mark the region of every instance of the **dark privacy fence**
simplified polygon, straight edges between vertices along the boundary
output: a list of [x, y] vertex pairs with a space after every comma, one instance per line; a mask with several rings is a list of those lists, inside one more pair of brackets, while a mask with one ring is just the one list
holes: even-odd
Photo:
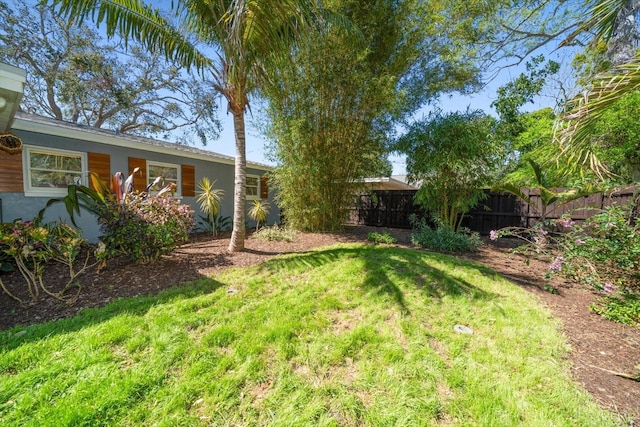
[[[540, 219], [542, 212], [542, 205], [538, 191], [533, 189], [525, 189], [524, 193], [531, 199], [531, 204], [526, 203], [512, 195], [487, 191], [487, 198], [465, 216], [462, 225], [482, 234], [488, 234], [492, 230], [513, 226], [530, 227]], [[350, 210], [348, 224], [352, 224], [396, 228], [412, 228], [408, 220], [411, 215], [425, 216], [428, 214], [413, 202], [417, 190], [379, 191], [356, 196], [354, 205]], [[605, 207], [611, 205], [624, 205], [630, 203], [636, 196], [640, 186], [633, 186], [612, 194], [596, 193], [564, 205], [547, 207], [546, 219], [560, 218], [565, 214], [570, 214], [572, 219], [579, 222], [593, 215]]]

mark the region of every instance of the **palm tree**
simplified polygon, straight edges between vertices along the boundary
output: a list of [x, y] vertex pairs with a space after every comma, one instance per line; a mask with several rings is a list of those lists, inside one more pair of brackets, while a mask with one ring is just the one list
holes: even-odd
[[[53, 0], [63, 15], [82, 20], [90, 18], [97, 24], [106, 23], [107, 35], [112, 36], [117, 32], [125, 39], [134, 38], [151, 51], [161, 50], [167, 56], [187, 67], [196, 67], [202, 75], [208, 74], [212, 76], [215, 90], [225, 97], [234, 120], [236, 154], [235, 161], [233, 230], [229, 247], [229, 251], [243, 251], [245, 238], [246, 170], [245, 114], [249, 104], [249, 96], [263, 84], [268, 83], [268, 71], [273, 59], [286, 53], [290, 42], [310, 25], [315, 14], [311, 1], [296, 0], [179, 0], [171, 4], [178, 25], [174, 25], [158, 11], [140, 0]], [[193, 36], [206, 47], [214, 50], [213, 54], [209, 56], [192, 41]]]
[[598, 120], [609, 107], [625, 95], [640, 90], [640, 55], [632, 51], [633, 45], [628, 41], [638, 34], [635, 22], [640, 10], [640, 0], [598, 0], [578, 27], [563, 43], [568, 44], [582, 34], [593, 33], [591, 43], [597, 43], [601, 41], [608, 43], [608, 53], [613, 65], [611, 69], [595, 76], [589, 89], [582, 95], [575, 98], [569, 103], [570, 107], [564, 114], [556, 130], [556, 136], [560, 142], [566, 163], [578, 167], [584, 164], [601, 176], [608, 170], [597, 158], [594, 152], [591, 137]]

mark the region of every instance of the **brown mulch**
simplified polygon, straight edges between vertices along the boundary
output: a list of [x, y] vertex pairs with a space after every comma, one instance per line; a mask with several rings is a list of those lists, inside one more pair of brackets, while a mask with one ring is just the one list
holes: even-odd
[[[214, 238], [207, 234], [196, 235], [178, 250], [152, 265], [139, 265], [120, 259], [112, 262], [98, 274], [94, 266], [77, 278], [82, 288], [72, 303], [58, 301], [52, 298], [45, 298], [36, 304], [22, 307], [0, 291], [0, 330], [68, 317], [85, 308], [101, 307], [113, 300], [127, 297], [156, 294], [162, 291], [230, 267], [243, 267], [258, 264], [280, 254], [303, 251], [340, 242], [364, 242], [369, 231], [388, 232], [396, 236], [399, 245], [410, 246], [408, 230], [380, 229], [364, 227], [353, 227], [341, 234], [300, 233], [296, 242], [263, 242], [251, 236], [247, 238], [244, 252], [228, 253], [229, 233]], [[616, 373], [637, 374], [640, 363], [640, 329], [608, 321], [590, 311], [589, 307], [596, 297], [594, 293], [575, 284], [559, 281], [552, 283], [560, 289], [559, 295], [544, 291], [544, 273], [549, 265], [542, 260], [532, 260], [528, 265], [521, 256], [512, 254], [508, 245], [497, 245], [488, 241], [477, 253], [463, 257], [488, 265], [512, 282], [535, 294], [561, 322], [571, 347], [570, 357], [573, 377], [605, 407], [623, 414], [640, 426], [640, 383], [614, 374]], [[0, 276], [7, 287], [14, 290], [24, 288], [21, 277], [15, 273]], [[66, 278], [65, 271], [50, 268], [46, 270], [48, 284]]]

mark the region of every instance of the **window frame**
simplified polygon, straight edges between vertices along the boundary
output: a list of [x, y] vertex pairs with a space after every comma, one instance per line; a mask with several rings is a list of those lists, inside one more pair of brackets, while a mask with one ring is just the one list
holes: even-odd
[[[177, 170], [176, 179], [176, 191], [174, 195], [177, 198], [182, 197], [182, 168], [180, 164], [176, 164], [146, 159], [146, 178], [145, 187], [151, 183], [155, 180], [156, 176], [152, 176], [150, 172], [150, 166], [158, 166], [168, 168], [174, 168]], [[150, 194], [157, 194], [160, 190], [152, 190]]]
[[[261, 184], [260, 179], [261, 177], [259, 175], [247, 174], [245, 178], [245, 191], [246, 199], [249, 200], [259, 200], [260, 198], [260, 192]], [[250, 186], [256, 188], [256, 194], [254, 195], [249, 195], [247, 191], [248, 187], [250, 187], [247, 183], [247, 182], [249, 178], [255, 178], [257, 182], [257, 186]]]
[[31, 154], [35, 152], [45, 154], [75, 156], [80, 157], [81, 163], [81, 167], [80, 176], [81, 180], [80, 185], [88, 186], [88, 157], [87, 152], [31, 145], [23, 145], [23, 181], [24, 192], [25, 196], [34, 197], [39, 197], [64, 196], [68, 194], [68, 186], [63, 188], [53, 187], [32, 187], [31, 172]]

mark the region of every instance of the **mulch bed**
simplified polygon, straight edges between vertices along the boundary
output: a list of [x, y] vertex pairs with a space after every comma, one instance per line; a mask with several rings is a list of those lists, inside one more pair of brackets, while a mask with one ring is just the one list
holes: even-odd
[[[157, 263], [150, 265], [139, 265], [124, 259], [113, 260], [99, 273], [92, 267], [79, 276], [80, 291], [72, 302], [61, 302], [51, 298], [45, 298], [35, 304], [21, 307], [4, 293], [0, 293], [0, 330], [69, 317], [86, 308], [100, 307], [116, 299], [144, 295], [152, 295], [176, 286], [230, 267], [243, 267], [257, 264], [283, 253], [301, 252], [314, 248], [342, 242], [365, 242], [369, 231], [388, 232], [396, 236], [399, 245], [410, 246], [410, 232], [405, 230], [353, 227], [342, 233], [334, 234], [308, 233], [299, 234], [297, 242], [263, 242], [251, 236], [247, 237], [245, 251], [238, 253], [227, 252], [230, 235], [226, 232], [214, 238], [209, 234], [194, 235], [190, 241]], [[536, 295], [561, 322], [571, 347], [570, 358], [574, 378], [606, 408], [622, 413], [640, 425], [640, 382], [620, 377], [614, 373], [636, 374], [640, 359], [640, 329], [607, 321], [588, 309], [597, 296], [591, 291], [578, 285], [558, 280], [552, 284], [560, 289], [559, 295], [544, 291], [544, 274], [548, 266], [546, 262], [533, 259], [528, 263], [520, 256], [511, 253], [509, 243], [498, 245], [488, 241], [478, 252], [463, 257], [490, 266], [504, 277]], [[7, 287], [28, 300], [21, 276], [14, 273], [0, 276]], [[45, 274], [46, 283], [59, 283], [67, 277], [64, 269], [48, 268]]]

